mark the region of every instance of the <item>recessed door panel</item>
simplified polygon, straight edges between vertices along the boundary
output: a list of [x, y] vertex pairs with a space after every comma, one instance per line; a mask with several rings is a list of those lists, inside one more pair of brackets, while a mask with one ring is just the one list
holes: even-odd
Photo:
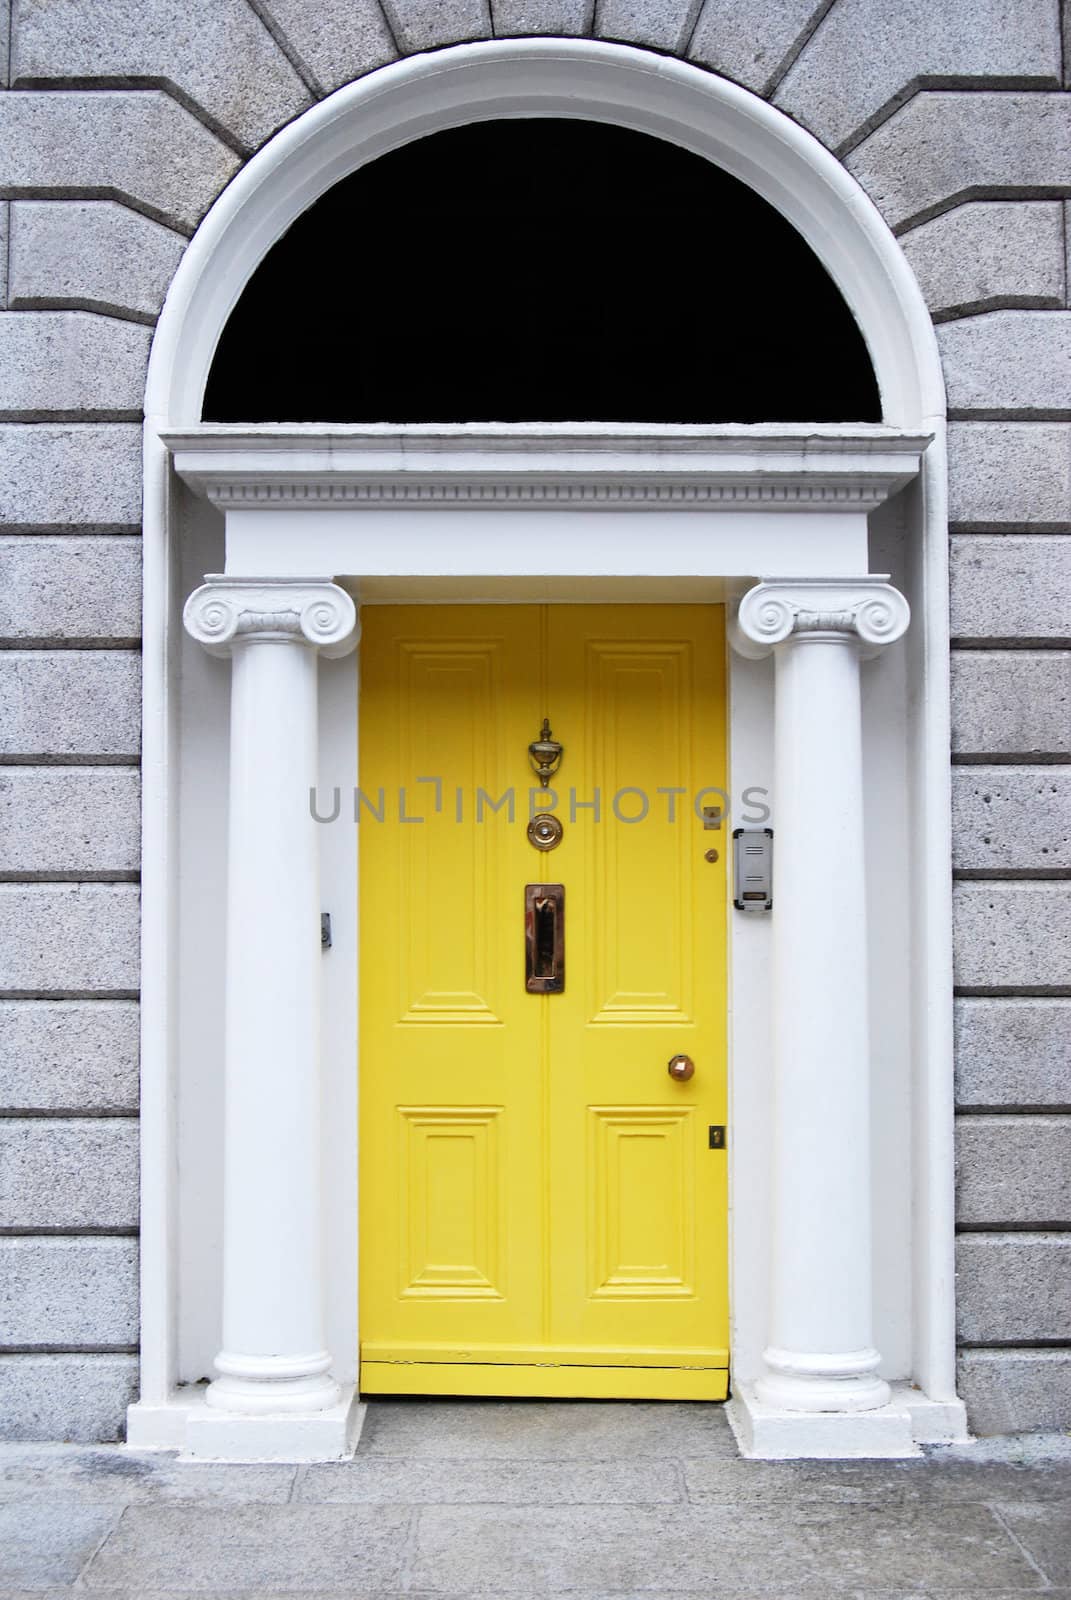
[[[406, 933], [402, 949], [402, 1020], [409, 1024], [497, 1023], [492, 992], [500, 981], [488, 912], [497, 900], [497, 855], [487, 829], [458, 827], [454, 818], [457, 785], [471, 793], [495, 763], [503, 696], [501, 640], [416, 643], [408, 640], [398, 642], [400, 779], [397, 789], [401, 851], [398, 918]], [[412, 907], [438, 909], [438, 915], [406, 915]], [[444, 773], [452, 773], [451, 796], [445, 794]]]
[[[709, 1149], [708, 1125], [725, 1122], [724, 848], [700, 820], [701, 791], [725, 785], [722, 609], [708, 606], [365, 607], [361, 660], [361, 790], [384, 797], [382, 820], [361, 810], [361, 1383], [366, 1392], [522, 1394], [720, 1398], [725, 1394], [728, 1334], [725, 1151]], [[564, 749], [551, 796], [532, 802], [528, 749], [547, 717]], [[531, 809], [552, 809], [563, 830], [552, 850], [537, 850], [525, 831]], [[697, 1064], [691, 1079], [671, 1078], [666, 1064], [683, 1052]]]
[[[690, 641], [623, 645], [611, 639], [587, 642], [584, 664], [586, 698], [584, 725], [592, 731], [587, 766], [599, 779], [599, 804], [609, 813], [591, 833], [592, 955], [592, 1022], [692, 1021], [693, 943], [693, 900], [690, 885], [694, 831], [687, 824], [688, 797], [675, 792], [674, 778], [689, 767], [688, 744], [691, 736], [694, 659]], [[638, 885], [659, 883], [662, 893], [645, 897], [642, 917], [635, 916]]]
[[588, 1156], [588, 1247], [590, 1263], [589, 1293], [595, 1297], [640, 1297], [694, 1296], [694, 1267], [696, 1251], [694, 1107], [588, 1107], [591, 1132]]
[[402, 1248], [398, 1290], [403, 1297], [468, 1298], [502, 1298], [504, 1293], [504, 1247], [507, 1232], [503, 1212], [503, 1175], [499, 1153], [500, 1107], [399, 1107], [401, 1145], [398, 1176], [399, 1240]]

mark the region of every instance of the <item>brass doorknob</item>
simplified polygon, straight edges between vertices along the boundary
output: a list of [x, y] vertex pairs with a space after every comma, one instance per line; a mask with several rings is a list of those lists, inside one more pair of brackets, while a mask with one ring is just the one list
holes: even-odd
[[695, 1066], [691, 1057], [686, 1054], [677, 1054], [670, 1058], [667, 1069], [669, 1076], [678, 1082], [686, 1082], [694, 1076]]

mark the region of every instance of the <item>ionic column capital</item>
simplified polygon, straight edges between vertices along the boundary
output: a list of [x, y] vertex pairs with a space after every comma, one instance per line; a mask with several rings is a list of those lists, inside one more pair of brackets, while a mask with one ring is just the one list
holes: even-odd
[[732, 645], [739, 654], [755, 660], [795, 636], [819, 634], [841, 636], [857, 641], [862, 655], [871, 655], [904, 635], [910, 619], [910, 609], [904, 596], [888, 582], [887, 575], [866, 575], [858, 578], [765, 578], [744, 595], [732, 627]]
[[325, 578], [270, 577], [258, 579], [208, 574], [204, 585], [189, 596], [182, 615], [186, 631], [212, 655], [227, 656], [240, 644], [260, 640], [280, 640], [311, 647], [328, 657], [341, 657], [354, 648], [360, 635], [355, 602], [341, 587]]

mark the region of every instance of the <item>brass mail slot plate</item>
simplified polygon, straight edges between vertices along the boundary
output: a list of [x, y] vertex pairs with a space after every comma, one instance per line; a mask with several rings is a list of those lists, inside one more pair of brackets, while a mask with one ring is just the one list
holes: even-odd
[[565, 982], [564, 925], [564, 886], [560, 884], [528, 884], [525, 888], [525, 930], [526, 992], [539, 994], [564, 992]]

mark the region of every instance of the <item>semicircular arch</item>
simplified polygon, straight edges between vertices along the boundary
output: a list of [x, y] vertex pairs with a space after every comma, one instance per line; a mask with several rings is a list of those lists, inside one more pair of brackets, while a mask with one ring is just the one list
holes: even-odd
[[357, 168], [417, 138], [474, 121], [514, 117], [576, 117], [604, 121], [669, 140], [715, 163], [768, 201], [799, 231], [834, 280], [862, 331], [875, 370], [886, 424], [919, 429], [943, 414], [943, 383], [932, 323], [910, 268], [889, 228], [855, 179], [815, 138], [754, 94], [693, 65], [627, 46], [588, 40], [523, 39], [462, 45], [390, 65], [337, 91], [276, 134], [243, 168], [207, 213], [179, 266], [157, 328], [149, 369], [145, 412], [157, 426], [176, 427], [198, 422], [213, 354], [230, 313], [263, 256], [310, 204]]

